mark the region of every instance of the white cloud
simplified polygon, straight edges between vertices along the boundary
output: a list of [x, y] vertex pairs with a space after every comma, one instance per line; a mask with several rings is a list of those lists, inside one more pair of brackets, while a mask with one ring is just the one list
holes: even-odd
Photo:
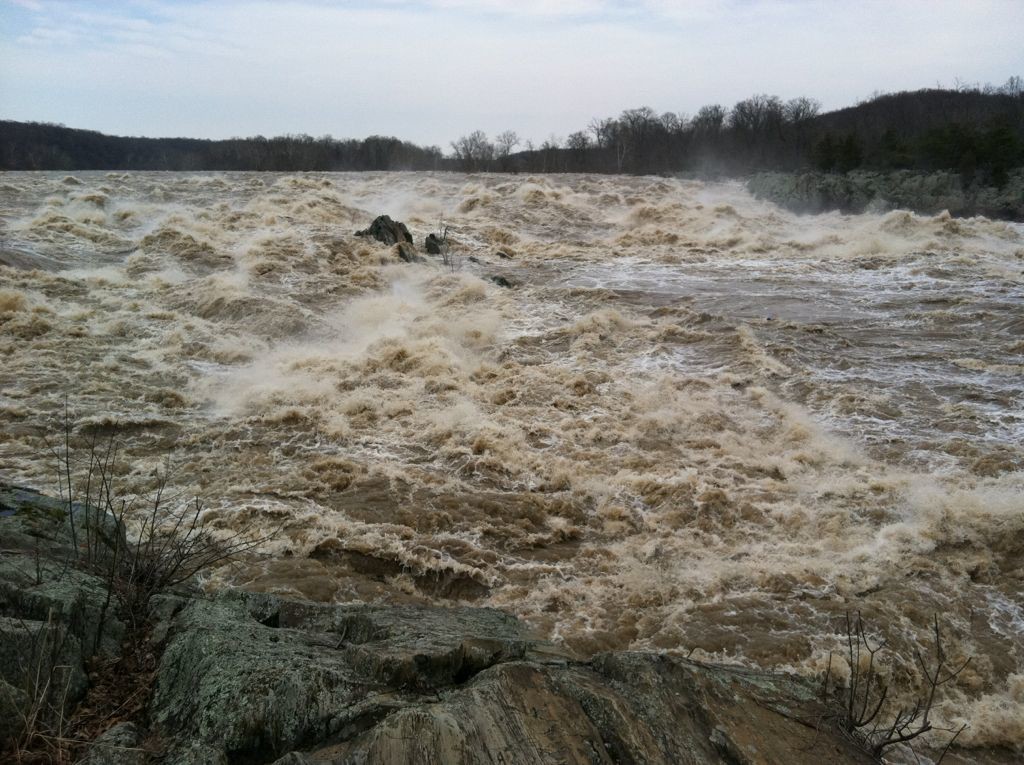
[[587, 16], [608, 13], [617, 9], [617, 4], [600, 0], [559, 0], [555, 3], [551, 0], [429, 0], [426, 5], [438, 9], [465, 11], [465, 12], [547, 17], [568, 17]]

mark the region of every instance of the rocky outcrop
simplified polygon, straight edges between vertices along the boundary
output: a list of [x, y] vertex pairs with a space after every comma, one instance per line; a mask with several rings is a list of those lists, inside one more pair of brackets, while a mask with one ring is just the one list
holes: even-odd
[[[148, 701], [132, 719], [118, 719], [85, 750], [86, 762], [135, 764], [151, 761], [157, 741], [161, 762], [176, 765], [379, 763], [779, 763], [869, 763], [871, 759], [831, 729], [813, 686], [798, 678], [709, 665], [656, 653], [608, 653], [585, 659], [538, 638], [516, 618], [495, 609], [310, 603], [230, 590], [211, 597], [192, 593], [164, 594], [152, 600], [148, 631], [128, 642], [159, 658]], [[61, 640], [53, 659], [66, 669], [69, 704], [85, 693], [87, 658], [94, 652], [114, 652], [125, 629], [104, 606], [104, 582], [69, 563], [68, 526], [57, 505], [38, 494], [0, 486], [0, 536], [4, 541], [0, 614], [7, 639], [0, 648], [0, 711], [25, 708], [25, 659], [34, 655], [13, 624], [27, 624], [39, 635]]]
[[[42, 635], [48, 622], [64, 636], [65, 649], [73, 652], [64, 657], [77, 676], [85, 658], [95, 655], [110, 658], [117, 655], [127, 627], [113, 614], [107, 589], [100, 578], [73, 565], [72, 531], [64, 503], [33, 491], [0, 484], [0, 535], [5, 554], [0, 557], [0, 617], [9, 617], [26, 624]], [[71, 520], [79, 530], [84, 522], [84, 508], [76, 504]], [[0, 666], [0, 677], [8, 679]]]
[[946, 210], [957, 216], [978, 215], [1011, 220], [1024, 220], [1024, 170], [1012, 171], [1004, 187], [963, 185], [958, 174], [946, 171], [923, 173], [910, 171], [880, 172], [858, 170], [845, 174], [832, 174], [815, 172], [789, 173], [766, 172], [757, 174], [748, 181], [747, 188], [752, 194], [798, 213], [818, 213], [836, 210], [847, 213], [882, 212], [894, 209], [904, 209], [923, 214], [936, 214]]
[[65, 503], [32, 491], [0, 484], [0, 761], [4, 761], [4, 742], [23, 737], [28, 719], [38, 729], [69, 715], [71, 709], [85, 697], [89, 684], [87, 669], [90, 659], [108, 660], [118, 656], [127, 627], [115, 614], [102, 579], [73, 565], [74, 551], [71, 520], [79, 529], [84, 521], [84, 507], [75, 504], [69, 517]]
[[392, 220], [388, 215], [381, 215], [375, 219], [367, 229], [355, 232], [355, 236], [369, 237], [388, 245], [394, 245], [403, 242], [413, 244], [413, 237], [404, 223]]
[[399, 221], [395, 221], [385, 214], [376, 218], [368, 228], [355, 232], [356, 236], [369, 237], [388, 245], [393, 246], [393, 252], [398, 258], [407, 263], [423, 262], [424, 260], [417, 252], [413, 242], [413, 238], [406, 225]]
[[871, 762], [870, 758], [822, 727], [823, 712], [810, 685], [792, 678], [707, 665], [657, 654], [633, 653], [605, 654], [584, 662], [547, 643], [532, 638], [522, 623], [494, 609], [320, 605], [251, 594], [227, 593], [211, 601], [184, 602], [172, 618], [150, 708], [151, 721], [174, 746], [169, 762], [383, 763], [682, 763]]

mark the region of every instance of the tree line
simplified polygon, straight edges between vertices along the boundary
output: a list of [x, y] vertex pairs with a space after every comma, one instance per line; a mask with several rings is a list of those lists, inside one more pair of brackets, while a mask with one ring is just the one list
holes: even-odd
[[967, 182], [1003, 184], [1009, 169], [1024, 165], [1024, 81], [1015, 76], [1002, 86], [942, 88], [877, 95], [853, 107], [823, 114], [817, 101], [804, 97], [787, 100], [760, 93], [728, 107], [718, 104], [704, 106], [692, 116], [670, 112], [659, 114], [647, 106], [623, 111], [618, 117], [592, 120], [586, 129], [571, 133], [564, 141], [551, 137], [538, 147], [527, 141], [513, 155], [509, 146], [521, 146], [515, 133], [502, 133], [493, 143], [479, 130], [452, 143], [452, 155], [460, 169], [534, 172], [683, 173], [736, 176], [764, 170], [786, 171], [816, 169], [825, 172], [846, 172], [857, 169], [957, 170]]
[[457, 170], [473, 172], [695, 173], [705, 175], [742, 175], [763, 170], [798, 170], [814, 168], [829, 173], [860, 169], [956, 169], [966, 181], [1002, 185], [1009, 169], [1024, 165], [1024, 80], [1014, 76], [1001, 86], [964, 85], [876, 95], [855, 106], [822, 114], [818, 101], [804, 96], [787, 100], [760, 93], [731, 106], [710, 103], [693, 114], [659, 113], [649, 107], [629, 108], [616, 117], [598, 118], [562, 139], [553, 136], [537, 144], [508, 129], [491, 139], [480, 129], [453, 141], [447, 155], [437, 146], [423, 147], [392, 137], [372, 136], [363, 140], [295, 135], [267, 138], [261, 136], [223, 140], [127, 138], [39, 123], [0, 122], [0, 168], [38, 170], [112, 169], [301, 171], [306, 170]]
[[0, 168], [10, 170], [152, 170], [187, 171], [217, 170], [290, 171], [339, 170], [364, 171], [395, 170], [441, 170], [445, 159], [439, 146], [424, 147], [392, 137], [373, 136], [363, 139], [336, 139], [330, 136], [289, 135], [267, 138], [262, 136], [216, 140], [168, 138], [120, 137], [47, 123], [0, 121]]

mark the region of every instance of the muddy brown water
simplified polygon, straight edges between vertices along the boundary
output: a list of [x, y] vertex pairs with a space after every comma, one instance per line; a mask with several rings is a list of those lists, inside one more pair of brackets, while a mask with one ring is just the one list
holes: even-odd
[[[892, 644], [891, 671], [911, 678], [911, 645], [926, 643], [932, 614], [943, 616], [950, 654], [976, 656], [943, 707], [943, 719], [972, 721], [960, 740], [975, 745], [1020, 743], [1024, 734], [1024, 230], [1014, 223], [909, 214], [795, 216], [753, 199], [739, 186], [643, 178], [348, 174], [5, 173], [0, 188], [0, 476], [45, 490], [58, 489], [41, 434], [56, 427], [67, 399], [80, 434], [117, 432], [124, 446], [118, 468], [123, 491], [144, 496], [163, 473], [179, 497], [202, 496], [210, 524], [223, 530], [284, 528], [259, 557], [216, 572], [211, 587], [226, 584], [328, 601], [467, 603], [505, 608], [583, 654], [608, 649], [653, 649], [816, 674], [843, 645], [843, 614], [856, 609]], [[351, 235], [381, 212], [406, 221], [418, 239], [449, 224], [458, 268], [403, 264], [386, 248]], [[517, 285], [508, 290], [487, 279], [497, 274]]]

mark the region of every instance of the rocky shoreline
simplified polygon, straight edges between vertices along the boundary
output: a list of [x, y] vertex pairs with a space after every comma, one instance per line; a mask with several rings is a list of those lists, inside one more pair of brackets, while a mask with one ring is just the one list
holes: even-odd
[[[489, 608], [316, 603], [239, 590], [204, 593], [193, 582], [155, 594], [141, 619], [116, 607], [118, 594], [102, 569], [84, 567], [75, 553], [87, 509], [30, 490], [0, 483], [0, 754], [20, 763], [83, 762], [92, 765], [340, 765], [344, 763], [666, 763], [790, 764], [879, 762], [856, 736], [845, 732], [834, 699], [822, 699], [820, 683], [794, 676], [704, 663], [665, 653], [621, 651], [582, 657], [536, 636], [514, 616]], [[951, 762], [1010, 762], [1001, 753], [949, 752]], [[884, 761], [908, 762], [897, 748]]]
[[[176, 765], [236, 763], [609, 763], [616, 762], [763, 763], [872, 762], [871, 758], [833, 729], [814, 685], [798, 678], [711, 665], [656, 653], [610, 652], [584, 660], [551, 643], [537, 639], [514, 617], [493, 609], [317, 604], [234, 590], [206, 596], [193, 589], [161, 594], [152, 600], [147, 624], [129, 624], [114, 611], [103, 578], [69, 564], [72, 549], [62, 502], [28, 490], [0, 484], [0, 625], [0, 699], [4, 737], [32, 744], [19, 729], [26, 710], [46, 707], [30, 697], [48, 692], [25, 675], [46, 676], [67, 740], [77, 743], [76, 755], [93, 764], [161, 762]], [[42, 753], [28, 749], [24, 761], [48, 761]], [[125, 700], [96, 699], [96, 688]]]
[[905, 170], [890, 172], [854, 171], [844, 174], [812, 172], [789, 173], [769, 172], [756, 174], [747, 181], [747, 189], [758, 198], [765, 199], [797, 213], [821, 213], [837, 210], [844, 213], [855, 214], [903, 209], [928, 215], [945, 212], [958, 217], [980, 215], [995, 219], [1024, 221], [1024, 169], [1010, 172], [1007, 182], [1000, 189], [993, 186], [964, 186], [959, 174], [947, 171], [923, 173]]

